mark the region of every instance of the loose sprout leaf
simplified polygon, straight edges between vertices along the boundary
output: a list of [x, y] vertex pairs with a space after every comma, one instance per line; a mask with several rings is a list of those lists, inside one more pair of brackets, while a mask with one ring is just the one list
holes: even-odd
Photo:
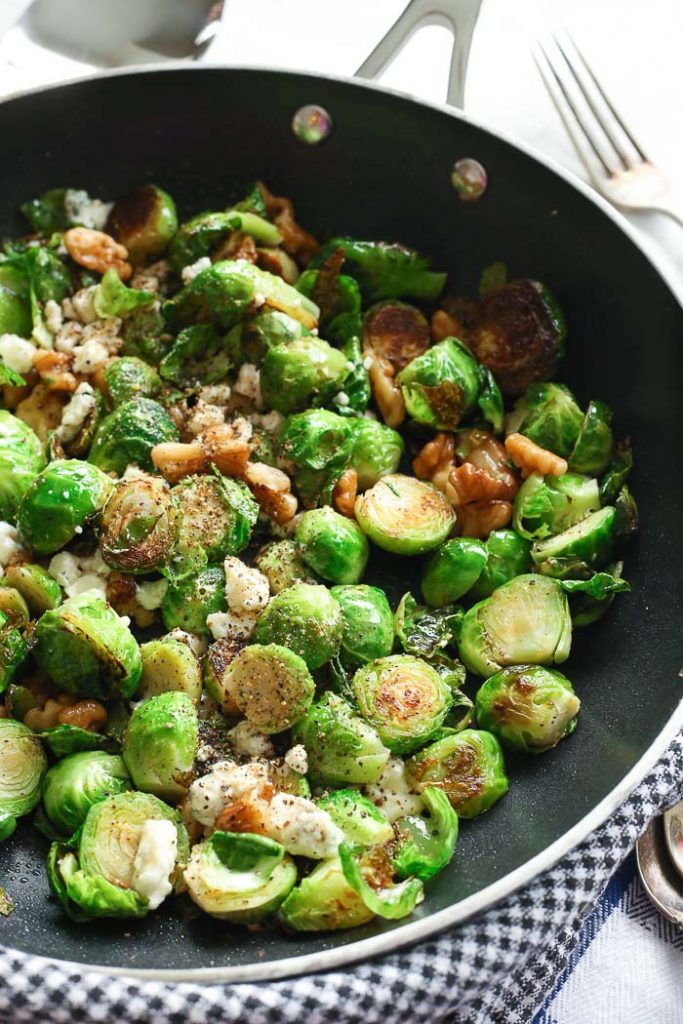
[[438, 297], [443, 289], [447, 274], [430, 271], [430, 260], [411, 249], [400, 245], [381, 242], [358, 241], [353, 239], [336, 237], [325, 244], [311, 263], [310, 268], [320, 267], [338, 247], [343, 249], [347, 267], [360, 286], [367, 304], [387, 298], [409, 297], [430, 301]]
[[600, 499], [603, 505], [615, 502], [633, 467], [633, 455], [630, 443], [627, 439], [616, 443], [611, 463], [600, 484]]
[[427, 819], [418, 815], [409, 815], [399, 819], [395, 824], [396, 840], [391, 856], [392, 864], [399, 878], [404, 879], [414, 876], [424, 882], [434, 876], [448, 864], [454, 855], [458, 833], [458, 818], [446, 794], [440, 789], [427, 786], [422, 793], [422, 798], [429, 812]]
[[395, 614], [396, 634], [403, 649], [407, 653], [430, 659], [452, 644], [457, 643], [461, 624], [464, 616], [464, 610], [454, 605], [438, 609], [432, 609], [418, 604], [412, 594], [408, 592], [402, 597]]
[[221, 382], [225, 379], [231, 367], [231, 358], [225, 346], [225, 338], [219, 334], [211, 324], [198, 324], [187, 327], [181, 331], [159, 364], [159, 373], [164, 380], [183, 386], [195, 384], [209, 384]]
[[100, 318], [119, 317], [123, 318], [136, 309], [148, 306], [155, 301], [155, 293], [127, 287], [121, 280], [115, 268], [108, 268], [94, 292], [93, 303], [96, 312]]
[[350, 847], [343, 842], [339, 848], [339, 855], [346, 880], [361, 898], [367, 907], [380, 917], [389, 920], [396, 920], [409, 916], [424, 897], [422, 882], [417, 878], [411, 877], [397, 884], [392, 881], [386, 865], [380, 862], [380, 869], [376, 870], [373, 860], [373, 850], [368, 852]]
[[38, 734], [56, 758], [63, 758], [71, 754], [87, 751], [113, 751], [117, 750], [117, 744], [111, 737], [94, 732], [70, 724], [61, 724], [44, 730]]
[[626, 580], [617, 577], [606, 571], [601, 571], [594, 574], [589, 580], [575, 580], [569, 579], [561, 580], [560, 584], [568, 594], [584, 593], [597, 600], [604, 600], [608, 595], [621, 592], [627, 592], [631, 589], [630, 585]]
[[[589, 625], [601, 618], [610, 607], [617, 593], [630, 590], [630, 586], [620, 578], [623, 571], [623, 562], [619, 561], [607, 567], [603, 572], [597, 573], [583, 581], [562, 580], [561, 585], [566, 589], [568, 582], [577, 584], [570, 593], [570, 605], [572, 616], [572, 623], [575, 628]], [[607, 577], [607, 579], [593, 584], [595, 577]], [[588, 585], [586, 591], [579, 588], [581, 583]]]

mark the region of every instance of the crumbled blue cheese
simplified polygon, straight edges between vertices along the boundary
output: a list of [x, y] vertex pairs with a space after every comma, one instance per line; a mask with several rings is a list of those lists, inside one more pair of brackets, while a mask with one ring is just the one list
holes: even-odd
[[0, 356], [7, 367], [19, 374], [27, 374], [33, 367], [33, 358], [37, 350], [36, 346], [31, 342], [16, 335], [7, 333], [0, 335]]
[[287, 751], [284, 759], [287, 766], [293, 771], [301, 775], [306, 775], [308, 771], [308, 758], [306, 748], [301, 744], [297, 744]]
[[194, 437], [198, 436], [213, 427], [224, 424], [225, 420], [225, 409], [220, 406], [211, 404], [200, 398], [190, 412], [185, 422], [185, 428], [187, 433]]
[[224, 408], [228, 406], [231, 397], [232, 391], [231, 387], [227, 384], [205, 385], [199, 389], [198, 396], [199, 400], [218, 407]]
[[282, 844], [289, 853], [314, 859], [325, 859], [333, 856], [337, 853], [339, 845], [344, 841], [344, 834], [334, 823], [327, 812], [323, 810], [310, 800], [287, 793], [276, 793], [270, 802], [267, 820], [268, 835]]
[[188, 284], [199, 274], [211, 267], [212, 263], [210, 258], [205, 256], [200, 258], [192, 264], [185, 266], [182, 270], [181, 275], [183, 284]]
[[71, 353], [80, 345], [83, 340], [83, 326], [75, 321], [69, 321], [58, 330], [55, 339], [55, 347], [57, 351]]
[[193, 782], [189, 790], [189, 804], [192, 817], [205, 827], [211, 828], [222, 811], [233, 802], [250, 793], [260, 790], [269, 785], [268, 770], [266, 764], [255, 762], [241, 765], [228, 761], [222, 761], [214, 765], [210, 772]]
[[57, 335], [63, 326], [63, 318], [62, 309], [59, 303], [52, 299], [45, 302], [44, 311], [44, 315], [46, 327], [53, 335]]
[[241, 755], [256, 758], [269, 758], [275, 756], [275, 750], [269, 738], [259, 730], [248, 720], [244, 720], [228, 731], [228, 737], [231, 745], [236, 752]]
[[109, 360], [109, 351], [107, 347], [99, 341], [94, 339], [90, 339], [74, 349], [74, 354], [73, 369], [75, 373], [87, 375], [91, 375], [103, 366]]
[[107, 577], [111, 571], [104, 561], [99, 548], [92, 556], [79, 557], [67, 551], [60, 552], [51, 559], [48, 568], [48, 572], [62, 587], [69, 598], [92, 590], [102, 597], [106, 597]]
[[94, 302], [97, 285], [92, 285], [79, 290], [70, 298], [70, 306], [71, 318], [79, 321], [84, 324], [91, 324], [99, 318], [95, 308]]
[[105, 202], [97, 198], [93, 198], [84, 190], [67, 189], [65, 193], [64, 207], [67, 218], [72, 225], [78, 225], [97, 230], [103, 230], [114, 204]]
[[265, 414], [253, 413], [249, 415], [249, 420], [253, 426], [260, 427], [269, 434], [277, 434], [283, 425], [285, 417], [279, 412], [274, 410]]
[[3, 568], [12, 562], [23, 551], [18, 532], [14, 526], [9, 523], [4, 521], [0, 521], [0, 564]]
[[211, 634], [215, 640], [230, 638], [237, 639], [248, 639], [254, 630], [258, 616], [247, 613], [237, 614], [230, 612], [216, 612], [207, 616], [206, 622]]
[[171, 876], [174, 872], [177, 856], [177, 830], [173, 822], [166, 819], [149, 819], [143, 824], [140, 839], [134, 861], [131, 883], [134, 890], [148, 901], [150, 909], [155, 910], [172, 891]]
[[234, 391], [253, 402], [254, 406], [258, 409], [262, 408], [263, 403], [260, 382], [260, 372], [255, 364], [247, 363], [243, 363], [239, 370], [237, 379], [234, 385]]
[[90, 384], [83, 382], [76, 389], [67, 405], [63, 408], [61, 422], [56, 432], [58, 438], [63, 444], [67, 444], [74, 440], [81, 430], [89, 416], [94, 412], [97, 402], [94, 390]]
[[420, 813], [424, 805], [421, 797], [412, 789], [404, 763], [400, 758], [390, 757], [387, 762], [381, 777], [376, 784], [365, 786], [365, 793], [384, 814], [391, 823], [406, 815], [414, 815]]
[[168, 580], [162, 578], [157, 581], [149, 581], [136, 585], [136, 599], [138, 604], [145, 609], [151, 611], [158, 609], [161, 605], [164, 597], [168, 588]]
[[248, 566], [238, 558], [234, 556], [227, 556], [224, 561], [226, 601], [230, 610], [236, 612], [261, 612], [268, 603], [270, 595], [268, 578], [257, 569]]

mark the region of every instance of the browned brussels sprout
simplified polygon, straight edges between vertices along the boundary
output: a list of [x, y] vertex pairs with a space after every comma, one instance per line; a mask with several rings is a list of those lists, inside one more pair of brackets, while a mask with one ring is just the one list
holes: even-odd
[[464, 339], [480, 361], [493, 371], [502, 391], [507, 394], [522, 394], [532, 382], [549, 379], [562, 355], [566, 333], [566, 326], [563, 315], [553, 296], [546, 287], [537, 281], [521, 279], [491, 290], [482, 297], [475, 323]]

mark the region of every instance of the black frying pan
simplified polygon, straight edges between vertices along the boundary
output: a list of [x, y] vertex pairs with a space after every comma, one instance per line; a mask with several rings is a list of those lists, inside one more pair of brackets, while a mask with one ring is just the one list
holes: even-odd
[[[421, 104], [374, 87], [303, 75], [263, 71], [192, 68], [119, 74], [29, 94], [0, 105], [0, 136], [3, 140], [1, 234], [24, 230], [14, 212], [22, 201], [58, 184], [85, 187], [95, 195], [114, 196], [143, 181], [154, 180], [176, 196], [182, 215], [227, 204], [257, 175], [279, 193], [294, 197], [300, 219], [312, 231], [398, 240], [431, 254], [459, 292], [475, 294], [481, 268], [502, 258], [514, 276], [538, 276], [554, 288], [566, 312], [571, 332], [563, 376], [583, 401], [600, 396], [616, 408], [618, 430], [633, 437], [637, 468], [632, 481], [642, 509], [642, 532], [626, 559], [633, 593], [618, 599], [608, 617], [593, 629], [578, 632], [567, 670], [583, 702], [579, 729], [569, 741], [541, 757], [511, 761], [511, 792], [484, 817], [463, 824], [455, 862], [429, 885], [427, 899], [409, 922], [376, 922], [352, 932], [291, 938], [275, 931], [251, 934], [197, 914], [180, 901], [141, 922], [71, 926], [50, 896], [41, 864], [46, 849], [27, 823], [0, 850], [0, 878], [18, 905], [10, 917], [0, 919], [0, 942], [35, 954], [130, 971], [171, 972], [167, 977], [257, 978], [320, 969], [384, 951], [429, 934], [491, 904], [545, 868], [602, 821], [646, 771], [683, 723], [680, 701], [682, 548], [679, 535], [683, 485], [681, 386], [683, 379], [683, 312], [670, 290], [616, 216], [576, 185], [529, 154], [446, 109]], [[491, 186], [480, 202], [462, 204], [450, 184], [451, 164], [460, 157], [476, 157], [488, 171]], [[323, 105], [335, 119], [332, 137], [315, 147], [302, 144], [291, 131], [292, 113], [308, 102]], [[391, 574], [391, 559], [379, 571]]]

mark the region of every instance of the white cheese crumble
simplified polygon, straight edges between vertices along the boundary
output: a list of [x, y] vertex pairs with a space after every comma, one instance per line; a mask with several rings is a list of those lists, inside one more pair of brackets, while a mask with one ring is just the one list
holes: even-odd
[[227, 384], [215, 384], [201, 387], [198, 393], [199, 400], [215, 406], [223, 407], [227, 407], [232, 393], [231, 387]]
[[318, 807], [308, 799], [285, 793], [276, 793], [270, 803], [267, 821], [268, 835], [281, 843], [289, 853], [314, 859], [325, 859], [336, 855], [339, 846], [344, 840], [344, 834], [334, 823], [327, 812]]
[[105, 202], [97, 198], [93, 198], [84, 190], [66, 189], [64, 204], [66, 215], [72, 225], [78, 225], [97, 230], [103, 230], [114, 204]]
[[182, 270], [181, 275], [183, 284], [189, 284], [198, 274], [211, 267], [211, 259], [205, 256], [200, 258], [192, 264], [185, 266]]
[[306, 775], [308, 771], [308, 758], [306, 748], [301, 744], [297, 744], [287, 751], [284, 759], [287, 766], [293, 771], [301, 775]]
[[94, 302], [95, 293], [98, 286], [96, 285], [80, 289], [71, 297], [71, 301], [70, 311], [72, 315], [72, 319], [78, 320], [85, 324], [90, 324], [99, 318], [95, 309]]
[[248, 639], [254, 630], [258, 616], [246, 613], [238, 614], [227, 612], [216, 612], [207, 616], [206, 622], [214, 640], [230, 638], [237, 639]]
[[74, 321], [69, 321], [60, 328], [55, 338], [55, 346], [56, 350], [61, 352], [72, 353], [77, 346], [83, 341], [82, 334], [83, 329], [81, 324]]
[[11, 563], [23, 550], [19, 537], [17, 529], [9, 523], [4, 521], [0, 521], [0, 566], [4, 567]]
[[381, 776], [376, 784], [365, 785], [365, 793], [382, 812], [392, 824], [403, 816], [419, 814], [424, 806], [422, 799], [412, 788], [403, 762], [400, 758], [390, 757], [387, 762]]
[[274, 434], [278, 433], [284, 422], [285, 417], [279, 412], [274, 410], [266, 414], [262, 414], [256, 413], [250, 414], [249, 419], [253, 426], [259, 426], [268, 433]]
[[172, 891], [172, 885], [170, 878], [175, 868], [177, 853], [177, 831], [173, 822], [165, 819], [149, 819], [143, 824], [137, 850], [134, 861], [131, 883], [134, 890], [147, 899], [150, 909], [155, 910]]
[[74, 350], [74, 357], [73, 368], [74, 372], [89, 375], [93, 374], [108, 361], [109, 355], [108, 349], [100, 342], [91, 338]]
[[157, 581], [149, 581], [136, 585], [136, 599], [138, 604], [143, 608], [150, 611], [158, 609], [161, 605], [164, 597], [168, 588], [168, 580], [162, 578]]
[[51, 298], [45, 303], [44, 310], [45, 323], [48, 330], [54, 335], [58, 334], [63, 324], [63, 319], [62, 310], [60, 304]]
[[192, 816], [201, 824], [209, 828], [213, 826], [217, 817], [226, 806], [249, 793], [269, 785], [269, 780], [267, 766], [261, 763], [252, 763], [241, 765], [226, 760], [214, 765], [210, 772], [193, 782], [189, 790], [189, 803]]
[[335, 396], [334, 402], [341, 407], [345, 407], [350, 404], [350, 400], [348, 394], [342, 391]]
[[16, 335], [7, 333], [0, 336], [0, 356], [7, 367], [17, 373], [22, 374], [28, 373], [33, 367], [33, 358], [37, 350], [36, 346], [31, 342]]
[[185, 423], [185, 428], [189, 434], [196, 437], [215, 426], [222, 425], [225, 421], [225, 411], [223, 407], [211, 404], [204, 401], [200, 398], [190, 412]]
[[275, 750], [269, 738], [247, 720], [240, 722], [228, 732], [228, 737], [232, 747], [238, 754], [256, 758], [269, 758], [275, 756]]
[[106, 597], [107, 577], [111, 571], [104, 561], [99, 547], [92, 556], [79, 557], [69, 552], [64, 551], [53, 556], [48, 567], [48, 572], [62, 587], [69, 598], [88, 591], [97, 592], [99, 596]]
[[261, 408], [263, 403], [262, 398], [260, 382], [260, 372], [254, 364], [248, 363], [243, 363], [239, 370], [237, 379], [234, 385], [234, 391], [252, 401], [257, 409]]
[[76, 389], [67, 405], [63, 408], [61, 422], [56, 432], [58, 438], [63, 444], [67, 444], [76, 438], [88, 417], [93, 413], [96, 407], [96, 395], [91, 385], [83, 381]]
[[259, 612], [267, 605], [270, 597], [269, 586], [267, 577], [257, 569], [248, 566], [235, 556], [227, 556], [224, 561], [226, 601], [230, 610], [237, 612]]
[[146, 267], [142, 268], [138, 268], [135, 272], [131, 281], [130, 286], [136, 289], [157, 293], [161, 291], [169, 277], [171, 272], [168, 260], [161, 259]]

